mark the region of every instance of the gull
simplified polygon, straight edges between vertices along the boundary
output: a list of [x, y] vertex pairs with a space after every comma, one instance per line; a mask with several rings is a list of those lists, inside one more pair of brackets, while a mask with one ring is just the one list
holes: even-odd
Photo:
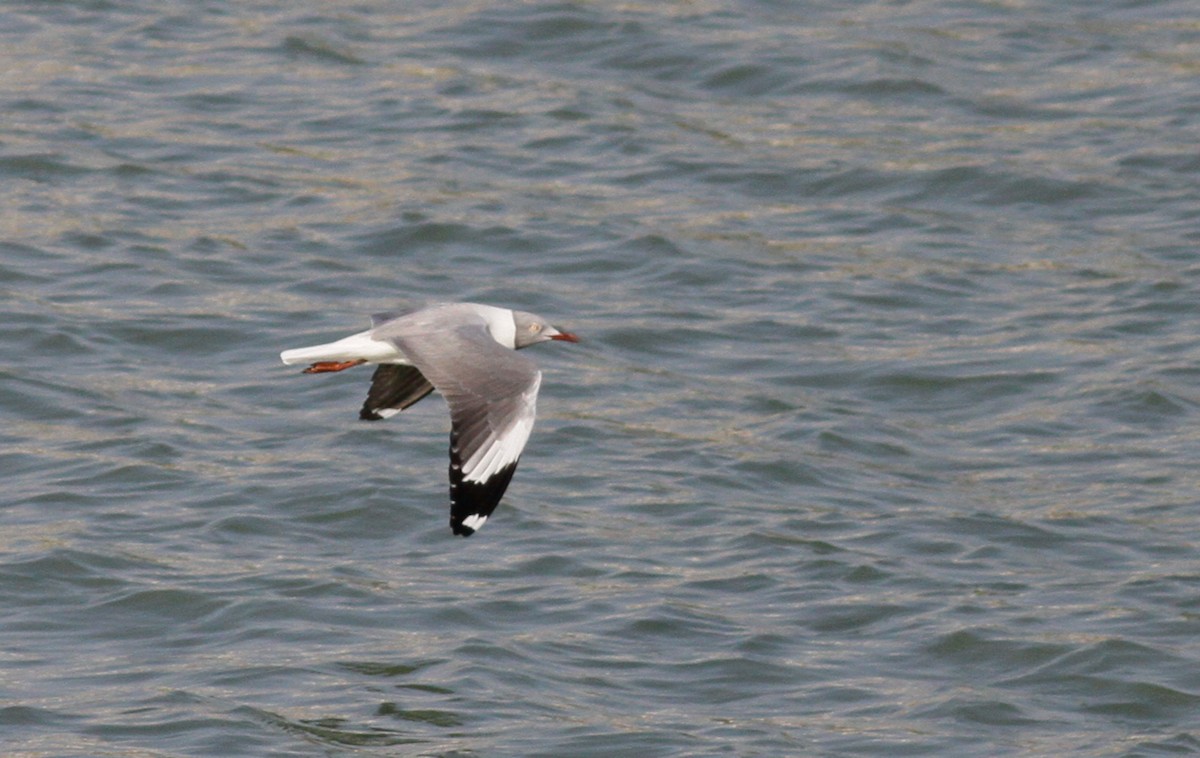
[[364, 364], [377, 364], [359, 419], [374, 421], [392, 417], [436, 389], [448, 403], [452, 424], [449, 453], [450, 526], [454, 534], [468, 537], [484, 525], [500, 501], [512, 477], [535, 421], [536, 401], [542, 374], [531, 360], [512, 351], [550, 340], [578, 342], [576, 335], [554, 328], [543, 318], [531, 313], [472, 303], [449, 303], [435, 305], [404, 314], [385, 313], [372, 316], [370, 329], [330, 343], [283, 351], [280, 357], [288, 365], [311, 363], [302, 373], [311, 374], [336, 372]]

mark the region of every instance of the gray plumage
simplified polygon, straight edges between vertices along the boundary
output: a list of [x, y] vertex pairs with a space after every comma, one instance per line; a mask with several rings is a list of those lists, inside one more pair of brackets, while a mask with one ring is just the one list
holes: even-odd
[[483, 525], [502, 497], [534, 424], [541, 373], [532, 361], [512, 351], [547, 340], [578, 341], [574, 335], [558, 330], [534, 314], [469, 303], [442, 304], [403, 315], [380, 314], [372, 318], [372, 329], [332, 343], [282, 352], [281, 357], [288, 364], [312, 362], [306, 373], [336, 372], [365, 363], [379, 364], [359, 417], [368, 421], [387, 418], [419, 401], [435, 388], [446, 399], [451, 413], [450, 476], [451, 524], [454, 533], [468, 536]]

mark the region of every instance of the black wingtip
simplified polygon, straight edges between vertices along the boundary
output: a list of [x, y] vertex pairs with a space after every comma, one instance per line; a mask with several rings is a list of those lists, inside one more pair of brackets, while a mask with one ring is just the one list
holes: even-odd
[[460, 459], [456, 448], [451, 447], [450, 486], [449, 490], [451, 518], [450, 522], [453, 532], [458, 535], [469, 536], [482, 527], [497, 507], [517, 467], [517, 462], [508, 465], [483, 482], [472, 482], [464, 480], [462, 476]]
[[373, 421], [383, 420], [385, 418], [370, 408], [368, 404], [364, 403], [364, 404], [360, 411], [359, 418], [360, 420]]

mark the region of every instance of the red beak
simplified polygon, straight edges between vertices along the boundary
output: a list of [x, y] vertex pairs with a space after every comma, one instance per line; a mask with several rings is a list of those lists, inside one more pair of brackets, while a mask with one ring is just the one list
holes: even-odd
[[551, 340], [568, 341], [566, 342], [578, 343], [580, 340], [575, 334], [567, 332], [558, 332], [557, 334], [551, 335]]

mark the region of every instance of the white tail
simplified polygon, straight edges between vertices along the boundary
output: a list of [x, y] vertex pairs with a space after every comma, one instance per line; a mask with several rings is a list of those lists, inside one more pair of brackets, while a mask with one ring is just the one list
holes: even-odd
[[288, 365], [326, 361], [336, 361], [365, 360], [372, 363], [408, 363], [392, 342], [371, 338], [369, 332], [362, 332], [334, 342], [315, 346], [286, 350], [280, 354], [283, 363]]

